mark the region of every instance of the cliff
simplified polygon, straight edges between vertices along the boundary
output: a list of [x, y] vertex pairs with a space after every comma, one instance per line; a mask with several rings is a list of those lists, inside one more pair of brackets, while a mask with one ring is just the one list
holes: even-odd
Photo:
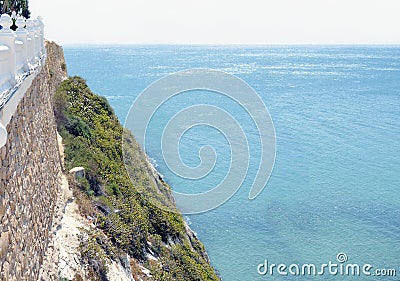
[[[1, 280], [86, 280], [219, 280], [207, 257], [204, 247], [187, 225], [180, 214], [164, 211], [151, 204], [147, 199], [154, 198], [174, 205], [169, 186], [161, 179], [148, 162], [146, 156], [129, 132], [125, 132], [106, 99], [91, 92], [82, 78], [77, 77], [67, 78], [66, 66], [61, 48], [53, 43], [47, 43], [47, 56], [46, 64], [34, 80], [19, 106], [17, 113], [7, 127], [9, 134], [7, 145], [0, 150], [0, 215], [1, 221], [0, 256], [2, 260]], [[123, 161], [122, 134], [128, 143], [125, 156], [135, 160], [129, 168], [136, 172], [133, 181], [129, 178]], [[66, 174], [73, 167], [84, 167], [84, 175]]]

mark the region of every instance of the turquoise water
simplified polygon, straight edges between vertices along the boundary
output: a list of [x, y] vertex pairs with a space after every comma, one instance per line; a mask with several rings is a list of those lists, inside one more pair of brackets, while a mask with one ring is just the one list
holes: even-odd
[[[275, 126], [277, 142], [277, 156], [274, 170], [266, 188], [259, 197], [250, 202], [247, 197], [257, 163], [258, 140], [253, 124], [239, 106], [206, 92], [201, 92], [194, 98], [181, 96], [166, 104], [150, 133], [154, 137], [147, 150], [164, 177], [177, 191], [194, 192], [215, 186], [225, 176], [229, 163], [229, 145], [223, 135], [207, 127], [199, 127], [188, 132], [181, 140], [180, 151], [184, 162], [191, 166], [199, 165], [198, 151], [202, 145], [211, 144], [218, 154], [217, 166], [209, 177], [196, 181], [182, 179], [170, 172], [163, 161], [157, 138], [165, 124], [165, 118], [194, 103], [207, 103], [230, 110], [245, 130], [249, 141], [251, 159], [248, 177], [235, 196], [224, 205], [210, 212], [188, 217], [191, 226], [205, 244], [213, 264], [224, 280], [311, 280], [311, 276], [260, 276], [256, 267], [266, 259], [271, 263], [299, 264], [312, 263], [319, 265], [330, 261], [335, 262], [337, 253], [346, 253], [350, 263], [368, 263], [379, 269], [395, 269], [400, 276], [400, 47], [283, 47], [139, 46], [98, 46], [94, 47], [65, 47], [69, 75], [79, 75], [85, 78], [93, 91], [107, 97], [122, 122], [136, 96], [151, 83], [167, 74], [191, 68], [210, 68], [225, 71], [243, 79], [259, 93], [269, 110]], [[315, 277], [320, 280], [398, 280], [399, 277], [353, 277], [324, 275]]]

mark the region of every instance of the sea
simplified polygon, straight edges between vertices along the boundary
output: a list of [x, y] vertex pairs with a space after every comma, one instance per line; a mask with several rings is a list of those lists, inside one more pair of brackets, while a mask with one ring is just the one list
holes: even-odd
[[196, 104], [205, 104], [221, 108], [236, 119], [246, 135], [249, 149], [248, 173], [239, 189], [227, 202], [215, 209], [199, 214], [184, 216], [190, 226], [204, 244], [214, 267], [223, 280], [232, 281], [277, 280], [400, 280], [400, 46], [264, 46], [108, 45], [64, 46], [69, 75], [78, 75], [85, 78], [92, 91], [107, 98], [123, 124], [133, 102], [148, 86], [160, 79], [175, 72], [193, 69], [211, 69], [225, 72], [241, 79], [254, 89], [264, 103], [274, 124], [276, 139], [276, 159], [270, 178], [264, 189], [256, 199], [249, 200], [248, 196], [259, 165], [260, 143], [255, 125], [242, 106], [218, 94], [200, 91], [195, 97], [180, 95], [161, 107], [160, 122], [154, 121], [146, 151], [163, 178], [177, 191], [191, 193], [203, 192], [216, 186], [223, 180], [229, 170], [230, 142], [221, 130], [208, 126], [195, 126], [182, 135], [179, 144], [180, 160], [190, 167], [197, 167], [201, 162], [199, 151], [203, 146], [211, 146], [217, 156], [214, 169], [203, 179], [186, 179], [171, 171], [164, 158], [158, 137], [166, 125], [164, 121], [184, 109]]

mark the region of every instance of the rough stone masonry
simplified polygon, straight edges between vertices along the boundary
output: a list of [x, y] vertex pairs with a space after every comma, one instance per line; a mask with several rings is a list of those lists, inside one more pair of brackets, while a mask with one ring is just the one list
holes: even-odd
[[16, 112], [7, 128], [8, 138], [6, 145], [0, 151], [0, 280], [37, 280], [45, 252], [52, 234], [50, 231], [56, 202], [60, 188], [60, 178], [61, 169], [60, 156], [57, 141], [57, 135], [52, 104], [52, 96], [66, 75], [65, 63], [62, 49], [54, 43], [46, 42], [47, 56], [46, 63], [34, 80], [20, 103]]

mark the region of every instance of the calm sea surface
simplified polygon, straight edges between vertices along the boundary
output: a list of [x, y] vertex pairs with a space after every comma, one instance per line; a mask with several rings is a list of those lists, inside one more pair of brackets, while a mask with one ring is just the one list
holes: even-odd
[[229, 111], [243, 127], [249, 142], [251, 157], [248, 177], [233, 198], [221, 207], [207, 213], [186, 217], [192, 228], [204, 243], [214, 265], [223, 279], [228, 281], [275, 280], [396, 280], [400, 277], [352, 277], [326, 275], [322, 276], [281, 276], [276, 272], [262, 276], [257, 273], [257, 267], [267, 259], [269, 263], [299, 264], [314, 263], [319, 266], [330, 261], [337, 262], [337, 253], [346, 253], [349, 263], [370, 264], [376, 269], [395, 269], [400, 276], [400, 47], [244, 47], [170, 46], [73, 46], [64, 48], [69, 74], [83, 76], [94, 92], [106, 97], [123, 123], [133, 100], [151, 83], [168, 74], [191, 68], [210, 68], [225, 71], [241, 78], [257, 91], [268, 108], [276, 129], [277, 155], [274, 171], [266, 188], [256, 200], [249, 201], [247, 197], [258, 163], [258, 138], [253, 124], [242, 108], [219, 96], [211, 97], [209, 92], [200, 93], [194, 98], [180, 96], [165, 104], [161, 121], [155, 120], [150, 134], [154, 134], [147, 151], [164, 177], [177, 191], [190, 192], [203, 191], [216, 186], [226, 175], [229, 165], [229, 144], [223, 135], [209, 127], [197, 127], [185, 134], [179, 144], [183, 162], [192, 167], [199, 165], [198, 151], [204, 145], [211, 144], [218, 155], [216, 167], [208, 177], [196, 181], [182, 179], [169, 171], [163, 160], [157, 137], [165, 125], [162, 120], [195, 103], [211, 104]]

